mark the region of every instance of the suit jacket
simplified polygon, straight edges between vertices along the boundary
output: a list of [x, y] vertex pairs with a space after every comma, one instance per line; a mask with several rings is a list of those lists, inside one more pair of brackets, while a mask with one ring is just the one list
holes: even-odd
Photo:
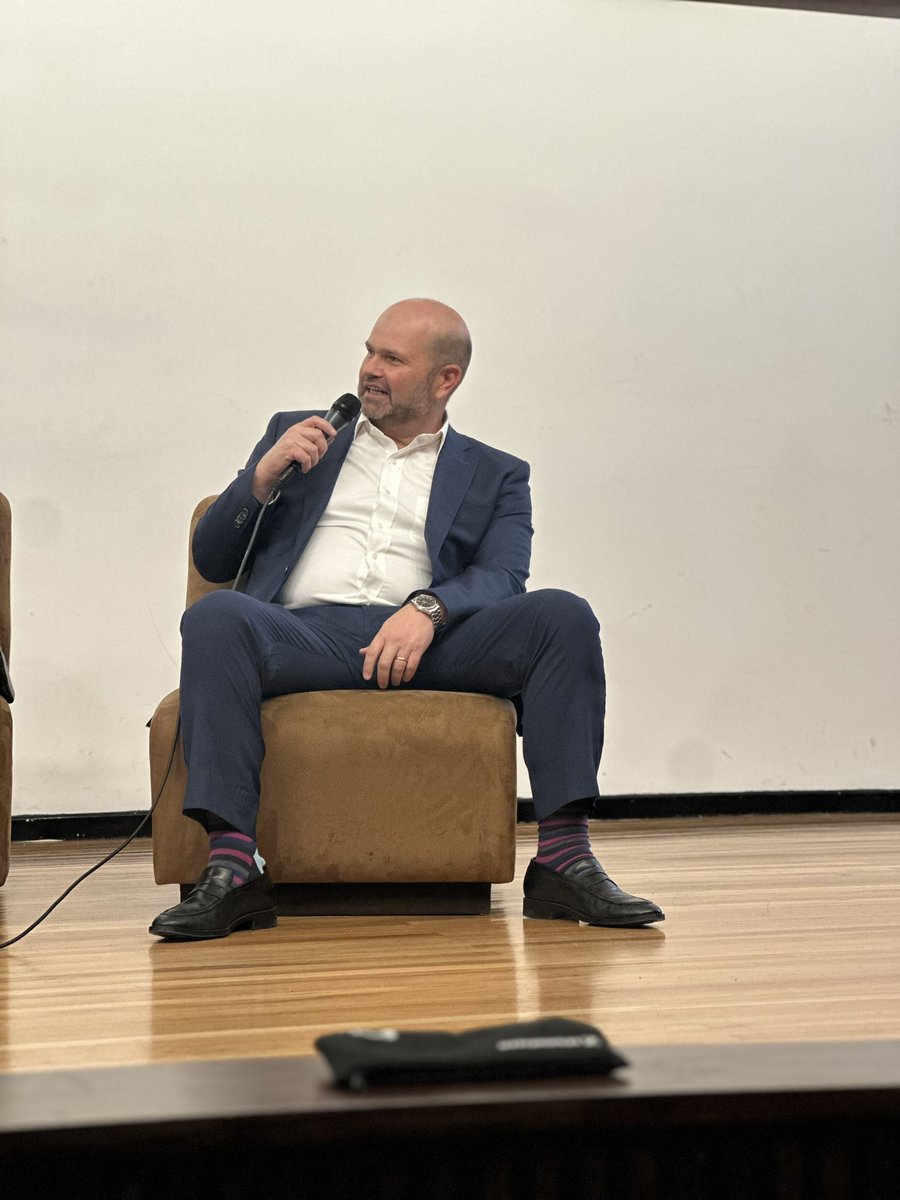
[[[450, 625], [489, 605], [524, 591], [529, 570], [532, 529], [528, 463], [464, 436], [449, 428], [435, 468], [424, 533], [434, 575], [428, 588], [444, 603]], [[303, 552], [327, 504], [351, 442], [355, 422], [336, 437], [325, 456], [309, 473], [295, 473], [265, 515], [242, 590], [263, 601], [276, 601], [289, 574]], [[244, 468], [199, 521], [192, 543], [196, 568], [209, 581], [226, 582], [236, 576], [261, 505], [251, 493], [255, 465], [290, 426], [313, 414], [306, 412], [275, 413]]]

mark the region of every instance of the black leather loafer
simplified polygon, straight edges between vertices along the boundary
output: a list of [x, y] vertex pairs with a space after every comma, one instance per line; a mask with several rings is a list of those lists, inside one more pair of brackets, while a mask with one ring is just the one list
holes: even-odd
[[526, 917], [542, 919], [563, 919], [603, 926], [634, 927], [664, 920], [664, 912], [652, 902], [626, 893], [612, 881], [594, 857], [580, 859], [559, 873], [531, 860], [525, 875], [523, 912]]
[[179, 904], [162, 912], [149, 927], [149, 932], [159, 937], [178, 940], [198, 940], [224, 937], [239, 929], [263, 929], [275, 926], [277, 922], [273, 884], [267, 872], [241, 886], [234, 886], [232, 871], [226, 866], [210, 865], [203, 871], [198, 882], [186, 899]]

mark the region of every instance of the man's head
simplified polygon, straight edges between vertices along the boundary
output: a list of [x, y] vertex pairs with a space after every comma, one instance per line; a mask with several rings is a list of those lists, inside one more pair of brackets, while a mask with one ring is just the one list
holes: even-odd
[[471, 341], [465, 324], [457, 312], [440, 302], [423, 299], [410, 299], [392, 305], [378, 318], [366, 343], [366, 353], [360, 368], [358, 393], [364, 414], [388, 435], [402, 441], [408, 441], [422, 432], [433, 432], [440, 428], [446, 403], [465, 375], [471, 355]]

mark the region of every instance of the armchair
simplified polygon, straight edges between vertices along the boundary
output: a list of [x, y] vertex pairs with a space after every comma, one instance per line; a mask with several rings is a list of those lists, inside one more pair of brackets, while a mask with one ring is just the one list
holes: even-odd
[[[12, 719], [9, 704], [0, 696], [0, 886], [8, 876], [10, 845], [12, 794]], [[10, 588], [11, 538], [11, 510], [7, 498], [0, 493], [0, 648], [8, 661], [10, 651], [11, 619]]]
[[[401, 913], [476, 913], [490, 910], [490, 884], [512, 880], [515, 867], [516, 776], [514, 706], [508, 701], [485, 695], [407, 690], [384, 692], [350, 690], [283, 695], [263, 702], [262, 718], [266, 755], [262, 770], [258, 839], [276, 888], [276, 900], [280, 914]], [[186, 895], [207, 862], [207, 838], [201, 826], [181, 814], [187, 774], [179, 744], [153, 820], [153, 857], [156, 882], [180, 884]], [[151, 789], [154, 797], [163, 781], [177, 727], [178, 691], [163, 698], [150, 724]], [[187, 606], [218, 586], [200, 578], [189, 551]], [[215, 496], [198, 504], [191, 523], [192, 530]], [[390, 748], [402, 744], [402, 756]]]

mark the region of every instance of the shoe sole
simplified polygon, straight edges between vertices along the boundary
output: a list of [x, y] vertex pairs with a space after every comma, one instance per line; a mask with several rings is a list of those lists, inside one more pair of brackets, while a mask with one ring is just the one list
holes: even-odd
[[274, 908], [259, 912], [245, 915], [225, 929], [196, 933], [187, 932], [176, 928], [167, 928], [154, 922], [149, 928], [149, 933], [162, 938], [180, 941], [209, 940], [227, 937], [233, 932], [262, 930], [277, 926], [277, 912]]
[[523, 903], [523, 914], [527, 919], [566, 920], [593, 926], [619, 928], [639, 927], [665, 920], [665, 914], [643, 916], [637, 915], [621, 920], [601, 920], [585, 918], [575, 910], [554, 902], [539, 901], [526, 898]]

